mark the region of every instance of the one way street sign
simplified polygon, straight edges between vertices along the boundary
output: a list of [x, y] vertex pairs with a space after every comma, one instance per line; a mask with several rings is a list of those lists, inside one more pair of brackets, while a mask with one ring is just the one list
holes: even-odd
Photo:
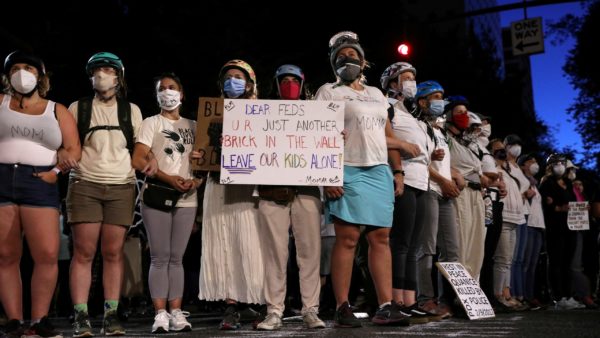
[[514, 56], [530, 54], [543, 53], [544, 51], [543, 28], [542, 19], [540, 16], [535, 18], [516, 21], [511, 23], [511, 28], [512, 48]]

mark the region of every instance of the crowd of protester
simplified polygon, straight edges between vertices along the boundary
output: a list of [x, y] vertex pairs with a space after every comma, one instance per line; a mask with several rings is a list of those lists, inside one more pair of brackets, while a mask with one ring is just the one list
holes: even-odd
[[[93, 55], [85, 66], [94, 94], [66, 107], [45, 98], [50, 86], [43, 60], [32, 54], [18, 50], [5, 57], [0, 111], [0, 301], [7, 320], [2, 330], [9, 336], [61, 337], [48, 318], [52, 314], [73, 315], [73, 337], [91, 337], [98, 333], [90, 321], [95, 286], [101, 285], [102, 315], [101, 335], [125, 335], [121, 320], [124, 247], [128, 234], [142, 234], [148, 246], [145, 276], [154, 314], [152, 334], [192, 330], [185, 307], [195, 304], [194, 310], [222, 310], [221, 330], [235, 330], [250, 321], [257, 330], [278, 330], [287, 314], [299, 314], [308, 330], [327, 327], [322, 314], [333, 312], [333, 327], [361, 327], [363, 323], [354, 312], [366, 311], [375, 325], [400, 326], [422, 324], [463, 314], [453, 290], [434, 265], [435, 261], [460, 263], [480, 285], [496, 312], [597, 308], [598, 287], [600, 200], [599, 187], [576, 176], [578, 168], [564, 153], [534, 154], [518, 134], [496, 135], [491, 132], [495, 117], [472, 111], [468, 98], [448, 92], [434, 79], [416, 83], [417, 69], [405, 61], [389, 65], [380, 77], [380, 88], [367, 84], [363, 71], [370, 65], [356, 34], [345, 30], [329, 40], [329, 59], [336, 81], [322, 85], [314, 95], [307, 90], [304, 71], [297, 65], [284, 64], [275, 69], [270, 99], [345, 101], [343, 186], [221, 185], [218, 172], [194, 171], [190, 163], [202, 155], [194, 149], [195, 139], [209, 136], [196, 134], [196, 122], [180, 116], [185, 84], [173, 73], [159, 74], [154, 84], [159, 113], [144, 119], [138, 106], [126, 100], [125, 66], [119, 56], [104, 51]], [[254, 68], [242, 60], [230, 60], [219, 70], [218, 84], [224, 99], [260, 99]], [[574, 202], [587, 202], [589, 230], [572, 230], [568, 213]], [[21, 261], [25, 250], [31, 254], [33, 270], [29, 280], [22, 280]], [[132, 230], [138, 193], [144, 228]], [[59, 176], [68, 177], [68, 188], [62, 209], [58, 181]], [[30, 284], [31, 305], [23, 303], [23, 284]], [[358, 121], [366, 117], [382, 122], [365, 129]], [[143, 178], [142, 189], [136, 189], [136, 175]], [[70, 260], [70, 270], [58, 264]]]

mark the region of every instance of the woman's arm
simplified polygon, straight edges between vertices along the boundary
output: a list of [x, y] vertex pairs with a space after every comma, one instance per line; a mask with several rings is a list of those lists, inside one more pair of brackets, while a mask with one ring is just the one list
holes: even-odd
[[81, 158], [81, 146], [76, 122], [72, 114], [68, 111], [66, 107], [61, 104], [56, 103], [56, 110], [57, 118], [61, 132], [62, 138], [62, 146], [58, 153], [59, 157], [59, 161], [57, 167], [63, 171], [67, 171], [74, 168], [78, 168], [78, 163]]

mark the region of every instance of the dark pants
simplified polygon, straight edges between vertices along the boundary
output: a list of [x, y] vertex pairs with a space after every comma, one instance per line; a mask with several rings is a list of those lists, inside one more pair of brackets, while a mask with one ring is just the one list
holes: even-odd
[[564, 222], [548, 222], [546, 229], [547, 241], [547, 248], [549, 263], [549, 280], [553, 298], [557, 301], [564, 297], [571, 297], [570, 285], [572, 276], [570, 268], [575, 248], [576, 240], [575, 232], [568, 229], [566, 221]]
[[496, 251], [497, 245], [501, 234], [503, 218], [502, 219], [503, 202], [497, 202], [493, 202], [493, 221], [487, 228], [484, 250], [484, 257], [480, 277], [480, 286], [489, 299], [494, 299], [495, 296], [493, 288], [493, 270], [494, 262], [493, 257]]
[[396, 197], [394, 208], [394, 216], [393, 225], [390, 234], [390, 242], [392, 258], [392, 284], [394, 289], [412, 290], [416, 290], [417, 286], [417, 256], [422, 244], [422, 235], [424, 224], [427, 205], [426, 192], [405, 185], [405, 189], [403, 195]]

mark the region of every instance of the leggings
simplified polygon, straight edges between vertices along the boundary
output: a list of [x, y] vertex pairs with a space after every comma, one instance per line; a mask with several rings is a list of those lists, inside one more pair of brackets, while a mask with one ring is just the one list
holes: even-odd
[[182, 298], [184, 286], [184, 273], [182, 261], [193, 226], [196, 213], [196, 207], [175, 208], [172, 212], [165, 212], [142, 205], [142, 215], [148, 238], [150, 249], [151, 263], [148, 277], [150, 293], [153, 299], [166, 299], [171, 300]]
[[413, 290], [417, 290], [417, 255], [422, 246], [422, 237], [426, 213], [428, 212], [428, 202], [425, 192], [406, 185], [404, 193], [395, 200], [393, 225], [390, 234], [390, 243], [392, 258], [392, 284], [394, 289]]

